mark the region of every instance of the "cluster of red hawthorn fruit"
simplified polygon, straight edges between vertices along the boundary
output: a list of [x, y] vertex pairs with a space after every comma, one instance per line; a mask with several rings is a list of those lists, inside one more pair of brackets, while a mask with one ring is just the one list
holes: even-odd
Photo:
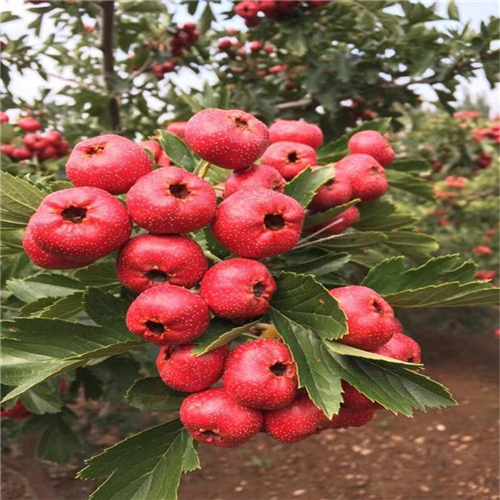
[[[306, 10], [321, 7], [328, 3], [327, 0], [312, 0], [308, 1], [294, 0], [281, 0], [277, 1], [271, 0], [244, 0], [235, 4], [234, 12], [245, 19], [245, 23], [247, 27], [256, 27], [265, 17], [279, 21], [288, 19], [294, 15], [299, 9]], [[259, 17], [260, 12], [263, 16]]]
[[[15, 125], [21, 130], [16, 136], [15, 143], [2, 144], [0, 147], [0, 153], [16, 161], [29, 160], [36, 156], [40, 162], [49, 159], [58, 159], [68, 154], [69, 148], [69, 143], [63, 139], [60, 132], [54, 130], [46, 132], [43, 136], [39, 131], [43, 128], [40, 121], [30, 116], [26, 116], [19, 119]], [[0, 123], [9, 123], [9, 116], [4, 112], [0, 112]], [[27, 132], [23, 137], [22, 132]]]
[[[262, 430], [281, 442], [295, 442], [324, 429], [365, 425], [380, 407], [346, 382], [342, 383], [344, 401], [338, 414], [329, 420], [299, 385], [296, 367], [288, 347], [276, 338], [261, 338], [247, 342], [230, 351], [227, 345], [196, 356], [194, 343], [207, 329], [213, 316], [241, 324], [265, 315], [278, 286], [265, 264], [259, 261], [292, 250], [300, 239], [305, 213], [299, 202], [283, 193], [284, 184], [309, 166], [316, 166], [316, 150], [324, 140], [318, 126], [301, 121], [278, 121], [269, 128], [255, 117], [240, 110], [207, 109], [194, 115], [187, 123], [170, 124], [170, 131], [182, 136], [191, 149], [207, 162], [232, 171], [225, 184], [224, 200], [217, 205], [216, 191], [203, 177], [171, 165], [154, 169], [154, 161], [142, 148], [148, 148], [157, 159], [156, 141], [139, 145], [118, 135], [103, 135], [77, 143], [66, 164], [67, 177], [75, 187], [50, 193], [31, 217], [23, 237], [23, 247], [33, 262], [43, 268], [65, 269], [83, 267], [117, 250], [116, 273], [123, 286], [138, 294], [127, 310], [126, 325], [132, 333], [161, 347], [156, 363], [161, 379], [170, 387], [189, 394], [181, 404], [180, 419], [195, 439], [223, 447], [239, 446]], [[347, 286], [330, 290], [347, 317], [348, 332], [339, 342], [404, 361], [420, 362], [420, 346], [404, 334], [392, 308], [378, 293], [364, 286]], [[365, 203], [383, 194], [387, 188], [384, 168], [395, 156], [385, 138], [375, 131], [357, 133], [348, 141], [351, 154], [338, 163], [334, 180], [319, 189], [310, 210], [324, 210], [358, 197]], [[202, 247], [188, 235], [209, 225], [215, 238], [236, 257], [209, 265]], [[349, 223], [339, 218], [324, 227], [338, 233], [359, 216], [348, 216], [349, 209], [343, 213]], [[148, 232], [131, 237], [132, 224]], [[126, 193], [125, 205], [115, 196]], [[222, 378], [222, 386], [211, 387]]]

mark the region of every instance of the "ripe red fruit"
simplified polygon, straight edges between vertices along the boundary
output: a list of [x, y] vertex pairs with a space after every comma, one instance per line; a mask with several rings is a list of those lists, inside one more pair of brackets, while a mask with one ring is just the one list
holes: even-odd
[[421, 363], [421, 349], [417, 342], [400, 331], [397, 331], [389, 341], [385, 344], [372, 351], [377, 354], [404, 361], [419, 364]]
[[57, 159], [59, 156], [58, 152], [56, 148], [50, 145], [46, 146], [41, 150], [37, 152], [38, 159], [42, 161], [50, 158]]
[[338, 341], [360, 349], [369, 350], [376, 349], [389, 341], [394, 334], [401, 328], [392, 308], [377, 292], [367, 287], [361, 286], [347, 286], [330, 290], [330, 294], [338, 301], [340, 307], [344, 312], [347, 318], [348, 333]]
[[246, 169], [232, 171], [225, 182], [224, 197], [227, 198], [237, 191], [242, 189], [255, 188], [264, 188], [273, 190], [281, 193], [284, 191], [285, 181], [281, 175], [275, 168], [265, 165], [254, 165]]
[[345, 381], [342, 381], [343, 397], [343, 407], [348, 409], [357, 411], [362, 410], [374, 410], [383, 408], [379, 404], [371, 400], [351, 385]]
[[388, 166], [394, 159], [395, 154], [394, 151], [388, 142], [379, 132], [371, 130], [367, 130], [356, 133], [349, 139], [348, 148], [351, 154], [365, 154], [373, 157], [383, 166]]
[[139, 144], [142, 148], [143, 149], [149, 149], [152, 153], [154, 157], [155, 160], [159, 160], [158, 159], [163, 151], [160, 145], [157, 141], [152, 139], [148, 139], [139, 143]]
[[139, 180], [129, 191], [126, 198], [126, 204], [130, 215], [134, 222], [152, 233], [167, 234], [188, 233], [202, 228], [211, 222], [215, 214], [216, 208], [216, 195], [212, 186], [205, 180], [183, 169], [175, 167], [164, 167], [153, 171]]
[[53, 130], [46, 133], [45, 136], [46, 140], [54, 145], [56, 145], [60, 142], [61, 138], [61, 136], [60, 132], [56, 131]]
[[244, 18], [252, 18], [256, 17], [259, 11], [259, 5], [256, 1], [244, 0], [236, 5], [234, 9], [236, 14]]
[[26, 147], [22, 147], [14, 148], [11, 154], [11, 156], [14, 160], [19, 161], [30, 159], [34, 156], [31, 150]]
[[73, 261], [64, 257], [49, 253], [42, 250], [38, 244], [34, 241], [32, 233], [32, 226], [29, 222], [27, 226], [22, 238], [22, 242], [24, 250], [30, 259], [32, 263], [40, 267], [48, 269], [71, 269], [85, 267], [94, 261], [82, 262]]
[[208, 267], [207, 261], [200, 245], [187, 236], [175, 235], [159, 235], [143, 234], [130, 239], [121, 249], [118, 255], [116, 270], [119, 279], [123, 285], [132, 290], [140, 292], [163, 283], [190, 288], [197, 284], [202, 278]]
[[314, 211], [323, 211], [333, 207], [347, 203], [353, 198], [351, 184], [349, 176], [344, 172], [335, 172], [335, 177], [324, 184], [317, 192], [310, 204], [308, 208]]
[[199, 337], [208, 326], [210, 319], [209, 309], [205, 301], [198, 295], [184, 288], [171, 285], [160, 285], [142, 292], [132, 303], [127, 311], [126, 320], [127, 326], [132, 333], [142, 337], [149, 342], [161, 345], [172, 345], [189, 343]]
[[186, 124], [187, 126], [187, 122], [181, 121], [183, 122], [172, 122], [166, 127], [166, 131], [170, 133], [178, 136], [184, 139]]
[[257, 40], [250, 42], [249, 47], [252, 52], [257, 52], [261, 50], [263, 46], [262, 42], [261, 42]]
[[315, 166], [317, 161], [316, 154], [313, 148], [307, 145], [293, 142], [281, 141], [283, 142], [276, 142], [270, 145], [262, 156], [262, 162], [278, 170], [286, 180], [290, 180], [302, 171], [309, 166]]
[[276, 255], [291, 250], [297, 243], [300, 237], [304, 219], [304, 210], [298, 202], [289, 196], [271, 190], [260, 188], [251, 189], [238, 191], [221, 203], [218, 208], [212, 227], [213, 233], [217, 240], [235, 254], [242, 257], [259, 259]]
[[229, 350], [226, 345], [202, 355], [197, 356], [192, 353], [195, 344], [187, 344], [178, 346], [166, 346], [162, 347], [156, 361], [157, 370], [164, 383], [173, 389], [184, 392], [197, 392], [206, 389], [217, 381], [222, 375], [225, 363]]
[[101, 188], [113, 194], [121, 194], [127, 192], [138, 179], [152, 171], [153, 163], [149, 156], [143, 151], [142, 147], [127, 138], [111, 134], [99, 136], [82, 141], [75, 146], [66, 165], [66, 173], [70, 181], [76, 186], [88, 186]]
[[323, 229], [322, 234], [328, 234], [332, 235], [336, 234], [340, 234], [350, 227], [354, 225], [359, 221], [360, 215], [359, 211], [354, 205], [340, 214], [334, 217], [326, 223], [311, 227], [309, 230], [311, 232], [315, 232], [319, 231]]
[[42, 125], [39, 121], [32, 117], [25, 117], [18, 120], [17, 125], [18, 126], [23, 130], [29, 132], [34, 132], [41, 129]]
[[28, 418], [33, 415], [29, 410], [28, 411], [20, 399], [12, 408], [6, 410], [2, 409], [0, 411], [0, 418], [20, 419], [24, 419]]
[[278, 120], [270, 126], [269, 131], [271, 143], [286, 141], [305, 144], [315, 149], [319, 148], [323, 142], [323, 134], [321, 130], [318, 126], [303, 121], [295, 120]]
[[269, 143], [269, 134], [266, 125], [253, 116], [240, 110], [225, 110], [212, 108], [204, 110], [195, 114], [188, 122], [185, 129], [185, 139], [190, 148], [205, 160], [218, 166], [229, 169], [236, 169], [249, 167], [259, 158], [266, 149]]
[[203, 277], [201, 284], [201, 295], [207, 302], [213, 314], [217, 316], [237, 321], [258, 317], [266, 313], [270, 302], [276, 290], [276, 283], [265, 265], [257, 261], [247, 259], [233, 258], [219, 263], [210, 268]]
[[297, 393], [298, 387], [296, 368], [288, 347], [276, 339], [260, 339], [245, 343], [232, 352], [227, 360], [223, 378], [223, 387], [230, 396], [242, 405], [263, 410], [275, 410], [289, 405], [294, 399]]
[[180, 409], [180, 419], [186, 429], [196, 440], [224, 448], [231, 448], [242, 444], [248, 441], [260, 431], [263, 421], [262, 412], [242, 406], [235, 401], [221, 388], [213, 388], [188, 396], [183, 402]]
[[4, 144], [0, 146], [0, 153], [5, 155], [9, 157], [12, 157], [12, 154], [15, 148], [16, 147], [10, 144]]
[[354, 427], [360, 427], [366, 425], [374, 416], [374, 411], [370, 409], [358, 410], [351, 409], [341, 405], [340, 412], [329, 420], [324, 415], [319, 426], [320, 429], [330, 428], [335, 429]]
[[349, 176], [351, 183], [353, 198], [360, 198], [362, 202], [369, 202], [383, 195], [388, 190], [388, 185], [384, 169], [373, 157], [363, 154], [355, 154], [345, 157], [336, 164], [336, 171], [345, 173]]
[[61, 190], [51, 193], [44, 199], [30, 221], [34, 241], [45, 251], [73, 260], [85, 262], [96, 260], [112, 252], [121, 246], [129, 238], [131, 231], [131, 224], [126, 210], [122, 203], [107, 192], [97, 188], [86, 187]]
[[4, 112], [0, 111], [0, 123], [7, 123], [9, 122], [9, 118], [7, 114]]
[[164, 151], [161, 151], [161, 152], [156, 162], [157, 162], [158, 165], [162, 167], [175, 166], [171, 161]]
[[266, 412], [264, 419], [264, 426], [265, 430], [270, 436], [279, 441], [289, 443], [297, 442], [315, 433], [323, 415], [322, 411], [314, 405], [307, 394], [299, 394], [297, 398], [289, 405], [277, 410]]

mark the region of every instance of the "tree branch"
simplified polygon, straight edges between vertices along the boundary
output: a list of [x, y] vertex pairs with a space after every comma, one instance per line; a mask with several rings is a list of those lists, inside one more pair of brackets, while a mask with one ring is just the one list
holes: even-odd
[[277, 104], [276, 107], [279, 110], [284, 110], [302, 108], [309, 106], [314, 104], [317, 105], [317, 100], [312, 97], [305, 97], [301, 99], [296, 101]]
[[112, 130], [120, 130], [120, 113], [118, 100], [115, 94], [114, 83], [115, 74], [114, 67], [113, 41], [114, 35], [114, 19], [115, 9], [114, 0], [104, 0], [101, 4], [103, 10], [102, 17], [101, 42], [101, 49], [103, 53], [103, 74], [107, 90], [110, 97], [108, 107], [110, 115], [111, 126]]

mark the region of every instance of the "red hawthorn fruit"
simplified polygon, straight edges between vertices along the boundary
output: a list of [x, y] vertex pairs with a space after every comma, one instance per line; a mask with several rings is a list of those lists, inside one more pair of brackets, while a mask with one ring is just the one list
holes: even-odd
[[327, 5], [328, 4], [328, 0], [310, 0], [306, 2], [308, 6], [312, 9], [322, 7]]
[[239, 258], [235, 258], [218, 263], [209, 269], [202, 278], [200, 294], [207, 302], [210, 309], [214, 315], [236, 321], [241, 321], [257, 317], [266, 313], [276, 290], [276, 283], [265, 265], [257, 261]]
[[314, 226], [308, 229], [309, 232], [317, 232], [324, 229], [321, 233], [332, 235], [336, 234], [340, 234], [350, 227], [354, 225], [359, 221], [360, 215], [359, 211], [356, 206], [352, 206], [340, 214], [336, 216], [327, 222], [316, 226]]
[[176, 135], [181, 138], [184, 138], [185, 133], [185, 129], [188, 122], [172, 122], [166, 126], [166, 131], [172, 134]]
[[493, 254], [493, 250], [490, 247], [486, 246], [478, 246], [473, 249], [473, 253], [477, 254], [478, 255], [491, 255]]
[[218, 208], [212, 227], [213, 234], [218, 241], [233, 253], [241, 257], [257, 259], [277, 255], [292, 249], [299, 241], [304, 219], [304, 210], [298, 202], [289, 196], [271, 190], [260, 188], [252, 188], [238, 191], [221, 203]]
[[228, 38], [224, 38], [220, 40], [219, 39], [218, 46], [219, 50], [226, 51], [232, 48], [233, 44], [232, 40]]
[[363, 154], [354, 154], [345, 157], [336, 164], [336, 172], [342, 172], [348, 175], [351, 182], [352, 192], [354, 198], [360, 198], [362, 202], [368, 202], [380, 197], [387, 191], [388, 185], [384, 169], [373, 157]]
[[367, 130], [356, 133], [349, 139], [348, 148], [351, 154], [363, 154], [371, 156], [380, 163], [383, 167], [390, 165], [394, 159], [395, 154], [393, 149], [383, 135], [376, 131], [371, 130]]
[[375, 410], [383, 408], [379, 403], [372, 401], [366, 396], [359, 391], [347, 382], [342, 380], [343, 398], [343, 406], [347, 409], [355, 411], [366, 410]]
[[48, 145], [43, 148], [43, 149], [38, 151], [37, 156], [41, 161], [52, 158], [56, 159], [59, 157], [57, 149], [55, 147]]
[[77, 187], [86, 186], [101, 188], [112, 194], [122, 194], [127, 192], [139, 179], [153, 170], [153, 161], [143, 150], [141, 146], [126, 138], [117, 135], [109, 134], [99, 136], [82, 141], [74, 147], [66, 165], [66, 173], [70, 181]]
[[347, 318], [348, 333], [338, 341], [342, 343], [365, 350], [374, 350], [387, 343], [391, 338], [401, 327], [394, 315], [392, 307], [376, 292], [368, 287], [360, 286], [346, 286], [330, 290], [330, 294], [336, 299]]
[[152, 233], [161, 234], [169, 234], [188, 233], [202, 228], [211, 222], [214, 217], [216, 209], [216, 195], [214, 189], [208, 182], [185, 170], [177, 167], [162, 167], [141, 178], [129, 191], [126, 198], [126, 204], [130, 215], [134, 222]]
[[293, 142], [282, 141], [271, 144], [264, 153], [262, 157], [262, 162], [276, 169], [287, 181], [292, 179], [302, 171], [309, 166], [316, 166], [316, 154], [313, 148], [307, 145]]
[[9, 118], [7, 114], [4, 112], [0, 111], [0, 123], [7, 123], [9, 122]]
[[269, 134], [266, 125], [251, 115], [240, 110], [225, 110], [213, 108], [201, 111], [195, 114], [188, 122], [185, 129], [185, 140], [192, 150], [205, 160], [218, 166], [229, 169], [237, 169], [249, 167], [259, 158], [266, 149], [269, 143]]
[[19, 161], [27, 160], [32, 158], [33, 154], [31, 150], [26, 147], [22, 147], [14, 148], [11, 154], [11, 156], [14, 160]]
[[240, 405], [235, 401], [221, 388], [215, 388], [196, 393], [188, 396], [183, 402], [180, 409], [180, 420], [187, 430], [196, 440], [224, 448], [229, 448], [238, 446], [248, 441], [258, 433], [262, 427], [263, 419], [262, 412]]
[[262, 42], [261, 42], [257, 40], [250, 42], [249, 49], [253, 52], [257, 52], [261, 50], [263, 46]]
[[417, 342], [400, 331], [397, 331], [389, 341], [385, 344], [372, 351], [377, 354], [407, 362], [419, 364], [421, 363], [421, 349]]
[[257, 1], [244, 0], [236, 5], [234, 9], [235, 13], [240, 16], [244, 18], [252, 18], [256, 17], [259, 11], [259, 5]]
[[156, 162], [159, 158], [163, 150], [162, 149], [160, 145], [156, 140], [152, 139], [148, 139], [141, 142], [139, 144], [142, 148], [143, 149], [149, 149], [152, 153], [154, 157], [154, 158]]
[[348, 408], [341, 404], [340, 412], [329, 420], [323, 414], [323, 417], [318, 428], [321, 430], [329, 428], [332, 429], [336, 429], [354, 427], [361, 427], [367, 424], [375, 415], [373, 409], [356, 410]]
[[45, 138], [46, 140], [54, 145], [56, 145], [61, 141], [62, 137], [60, 132], [53, 130], [54, 131], [50, 131], [45, 134]]
[[269, 131], [271, 143], [281, 142], [284, 141], [305, 144], [317, 150], [323, 143], [323, 134], [320, 128], [313, 124], [298, 120], [278, 120], [270, 126]]
[[197, 392], [206, 389], [219, 380], [223, 373], [225, 363], [229, 350], [226, 345], [204, 354], [198, 356], [193, 354], [192, 351], [195, 346], [194, 344], [187, 344], [178, 346], [163, 346], [161, 349], [156, 361], [156, 367], [161, 378], [165, 384], [174, 389], [183, 392]]
[[263, 164], [261, 165], [254, 165], [246, 169], [242, 169], [231, 172], [225, 183], [224, 194], [224, 198], [227, 198], [236, 192], [242, 189], [255, 188], [261, 188], [270, 189], [282, 193], [286, 183], [281, 174], [274, 168]]
[[157, 164], [161, 167], [175, 166], [171, 161], [164, 151], [161, 151], [161, 152], [157, 160]]
[[30, 221], [34, 241], [45, 251], [81, 262], [87, 262], [101, 258], [119, 248], [130, 237], [131, 229], [131, 223], [124, 205], [117, 199], [104, 190], [91, 187], [82, 187], [62, 190], [54, 192], [45, 197]]
[[264, 52], [269, 55], [270, 54], [274, 53], [275, 49], [275, 47], [273, 45], [267, 44], [264, 47]]
[[293, 402], [283, 408], [273, 411], [265, 412], [264, 419], [264, 429], [270, 436], [279, 441], [287, 443], [292, 443], [300, 441], [315, 433], [323, 417], [322, 411], [314, 405], [307, 394], [299, 394]]
[[482, 280], [490, 280], [494, 279], [497, 275], [498, 273], [495, 271], [477, 271], [476, 274], [476, 278]]
[[40, 149], [39, 148], [39, 143], [44, 140], [43, 139], [41, 135], [36, 133], [29, 133], [24, 136], [23, 140], [23, 144], [28, 148], [32, 150]]
[[313, 199], [310, 203], [308, 208], [316, 212], [320, 211], [324, 211], [329, 209], [349, 202], [353, 198], [351, 184], [349, 176], [344, 172], [335, 172], [335, 177], [325, 183], [317, 192]]
[[[276, 65], [269, 68], [269, 72], [272, 74], [278, 74], [288, 69], [288, 65], [286, 64], [282, 64], [284, 65]], [[292, 88], [294, 88], [293, 86]]]
[[23, 130], [29, 132], [34, 132], [41, 129], [42, 125], [39, 121], [32, 117], [25, 117], [18, 120], [17, 125], [19, 127]]
[[263, 410], [275, 410], [287, 406], [295, 399], [298, 389], [298, 384], [296, 368], [288, 347], [276, 339], [258, 339], [244, 344], [232, 351], [227, 360], [223, 377], [223, 386], [227, 393], [236, 401], [245, 406]]
[[10, 144], [4, 144], [0, 146], [0, 153], [9, 157], [12, 157], [12, 154], [15, 148], [16, 147]]
[[143, 234], [130, 239], [120, 250], [117, 260], [116, 270], [118, 278], [124, 286], [136, 292], [140, 292], [163, 283], [189, 288], [199, 283], [208, 268], [207, 261], [200, 245], [187, 236], [177, 235], [161, 235]]
[[208, 327], [210, 320], [210, 314], [206, 302], [198, 295], [184, 288], [171, 285], [158, 285], [143, 292], [134, 300], [127, 311], [126, 320], [127, 326], [131, 332], [154, 344], [165, 345], [173, 345], [189, 343], [199, 337]]
[[33, 415], [29, 410], [28, 411], [20, 399], [12, 408], [8, 409], [3, 409], [3, 407], [0, 411], [0, 418], [21, 419], [26, 419]]
[[32, 233], [32, 226], [30, 222], [27, 226], [22, 238], [22, 242], [24, 250], [30, 259], [32, 263], [40, 267], [48, 269], [72, 269], [84, 267], [92, 263], [94, 261], [82, 262], [73, 261], [65, 257], [49, 253], [41, 249], [39, 245], [34, 241]]

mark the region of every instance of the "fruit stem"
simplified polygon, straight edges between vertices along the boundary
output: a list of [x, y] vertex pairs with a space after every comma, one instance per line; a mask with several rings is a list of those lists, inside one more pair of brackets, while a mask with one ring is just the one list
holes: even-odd
[[223, 259], [221, 259], [218, 257], [214, 255], [214, 254], [207, 250], [208, 251], [204, 251], [205, 256], [211, 260], [215, 261], [216, 262], [222, 262]]
[[204, 178], [207, 174], [209, 170], [211, 164], [208, 162], [202, 160], [198, 168], [198, 174], [197, 174], [200, 178]]

